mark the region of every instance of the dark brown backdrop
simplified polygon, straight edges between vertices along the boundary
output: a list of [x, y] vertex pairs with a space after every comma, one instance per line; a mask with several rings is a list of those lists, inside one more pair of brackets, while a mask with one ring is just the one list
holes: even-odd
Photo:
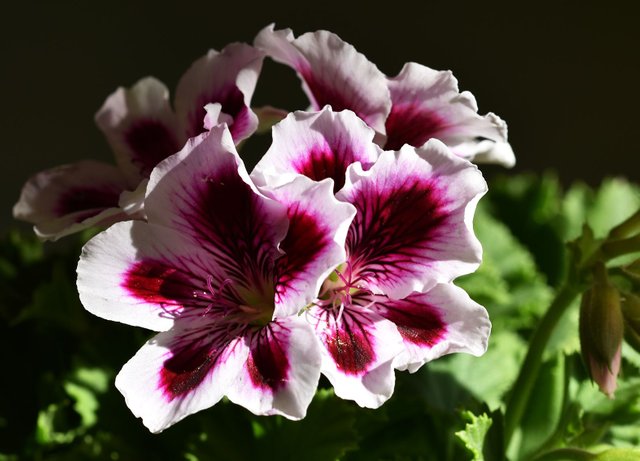
[[[640, 95], [640, 12], [632, 1], [606, 2], [562, 1], [542, 3], [458, 1], [387, 2], [388, 9], [377, 8], [370, 2], [324, 1], [318, 2], [231, 2], [100, 2], [47, 0], [42, 2], [23, 1], [2, 7], [0, 34], [2, 97], [1, 125], [3, 166], [0, 175], [0, 232], [13, 225], [10, 210], [25, 179], [38, 170], [88, 157], [110, 161], [110, 151], [93, 123], [93, 115], [108, 94], [119, 85], [130, 85], [143, 76], [154, 75], [166, 82], [171, 90], [186, 67], [209, 48], [220, 48], [230, 41], [251, 41], [259, 29], [274, 20], [278, 27], [292, 27], [296, 34], [320, 28], [330, 29], [359, 48], [387, 74], [396, 74], [404, 62], [414, 60], [438, 69], [453, 69], [462, 89], [473, 91], [483, 112], [493, 111], [508, 121], [510, 138], [519, 162], [515, 171], [555, 169], [565, 183], [579, 177], [595, 184], [606, 175], [623, 175], [640, 181], [638, 134]], [[292, 72], [268, 63], [254, 100], [258, 104], [271, 103], [290, 108], [303, 108], [306, 101]]]

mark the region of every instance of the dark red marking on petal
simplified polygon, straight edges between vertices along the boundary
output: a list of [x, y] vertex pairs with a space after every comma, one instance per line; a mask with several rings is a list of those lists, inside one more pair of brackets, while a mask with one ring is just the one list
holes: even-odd
[[145, 260], [134, 263], [125, 273], [122, 285], [131, 295], [147, 303], [162, 304], [171, 304], [182, 303], [186, 300], [192, 300], [194, 292], [194, 288], [187, 277], [176, 269], [159, 262], [151, 260]]
[[323, 146], [313, 146], [294, 166], [296, 171], [316, 181], [320, 181], [326, 178], [332, 178], [334, 181], [334, 194], [344, 186], [346, 169], [351, 164], [359, 160], [358, 156], [353, 150], [351, 146], [346, 143], [338, 143], [334, 146], [325, 145]]
[[70, 189], [61, 196], [58, 200], [55, 209], [56, 216], [63, 216], [74, 213], [78, 213], [75, 220], [79, 222], [96, 215], [106, 209], [118, 206], [119, 197], [122, 189], [115, 187], [94, 188], [93, 187], [77, 187]]
[[274, 241], [272, 226], [274, 219], [263, 207], [263, 201], [238, 174], [237, 165], [231, 163], [220, 167], [214, 172], [203, 172], [202, 176], [194, 177], [192, 184], [176, 192], [185, 206], [180, 209], [179, 230], [190, 233], [199, 243], [205, 251], [210, 253], [216, 265], [225, 271], [226, 276], [255, 292], [272, 292], [275, 285], [275, 260], [280, 254], [277, 248], [278, 242]]
[[166, 125], [156, 120], [149, 119], [138, 121], [130, 126], [124, 135], [125, 142], [129, 145], [133, 153], [132, 161], [140, 171], [140, 174], [144, 177], [148, 177], [153, 169], [158, 163], [179, 150], [181, 146], [175, 136]]
[[386, 309], [379, 312], [382, 316], [395, 323], [404, 340], [422, 346], [431, 348], [446, 338], [447, 326], [442, 317], [442, 315], [438, 309], [432, 306], [417, 302], [411, 301], [411, 296], [403, 300], [390, 302]]
[[233, 121], [230, 125], [229, 129], [234, 139], [242, 130], [246, 130], [248, 111], [244, 101], [244, 95], [236, 85], [213, 92], [203, 93], [197, 100], [194, 107], [189, 114], [189, 121], [188, 136], [193, 137], [205, 131], [204, 125], [204, 121], [206, 114], [205, 106], [210, 103], [220, 103], [222, 112], [232, 117]]
[[395, 184], [396, 178], [391, 181], [383, 179], [360, 181], [359, 187], [349, 201], [356, 207], [357, 213], [348, 233], [346, 243], [348, 258], [359, 280], [401, 281], [405, 275], [414, 273], [417, 265], [429, 264], [430, 258], [429, 252], [437, 242], [449, 237], [448, 214], [445, 208], [447, 201], [435, 181], [417, 177], [406, 176], [401, 184]]
[[192, 345], [174, 350], [172, 356], [164, 362], [160, 374], [160, 386], [166, 398], [171, 401], [188, 393], [197, 387], [205, 378], [215, 364], [217, 356], [213, 354], [208, 346], [201, 345]]
[[430, 139], [436, 136], [446, 125], [445, 121], [436, 113], [417, 106], [413, 104], [394, 104], [385, 124], [387, 136], [387, 140], [385, 146], [385, 150], [399, 150], [405, 143], [415, 147], [420, 147]]
[[288, 232], [280, 247], [285, 254], [277, 260], [279, 278], [278, 276], [277, 292], [282, 293], [298, 277], [303, 273], [330, 244], [329, 233], [325, 227], [318, 221], [316, 217], [306, 212], [298, 206], [293, 206], [288, 210], [289, 224]]
[[255, 387], [265, 389], [269, 388], [275, 393], [286, 384], [288, 378], [290, 365], [285, 351], [288, 345], [288, 338], [282, 335], [276, 336], [270, 333], [269, 328], [267, 327], [262, 330], [259, 338], [252, 346], [247, 362], [247, 367], [250, 378]]
[[338, 369], [346, 374], [357, 375], [367, 371], [368, 367], [375, 359], [375, 353], [363, 328], [360, 326], [360, 331], [354, 331], [350, 322], [343, 322], [343, 328], [336, 328], [332, 335], [325, 337], [325, 343]]

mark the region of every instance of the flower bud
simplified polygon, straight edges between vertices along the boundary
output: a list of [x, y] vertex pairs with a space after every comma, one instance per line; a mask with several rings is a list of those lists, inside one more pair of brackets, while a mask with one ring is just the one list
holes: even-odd
[[640, 353], [640, 297], [631, 293], [624, 293], [621, 301], [621, 305], [625, 326], [625, 338], [628, 344]]
[[616, 379], [620, 369], [622, 343], [624, 331], [624, 322], [621, 308], [620, 295], [617, 289], [608, 279], [604, 263], [599, 263], [595, 268], [594, 281], [592, 285], [583, 295], [580, 311], [580, 339], [583, 358], [591, 379], [597, 383], [601, 391], [611, 398], [617, 386]]

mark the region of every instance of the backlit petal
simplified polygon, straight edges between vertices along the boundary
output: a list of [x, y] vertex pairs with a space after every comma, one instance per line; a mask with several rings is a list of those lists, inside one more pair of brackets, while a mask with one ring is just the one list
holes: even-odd
[[378, 68], [352, 46], [340, 39], [337, 35], [323, 30], [305, 34], [295, 39], [290, 29], [274, 30], [274, 26], [270, 25], [261, 31], [255, 39], [255, 45], [264, 50], [274, 60], [294, 68], [303, 82], [303, 87], [316, 111], [329, 104], [336, 111], [350, 109], [381, 135], [385, 132], [384, 122], [390, 110], [391, 102], [385, 76]]

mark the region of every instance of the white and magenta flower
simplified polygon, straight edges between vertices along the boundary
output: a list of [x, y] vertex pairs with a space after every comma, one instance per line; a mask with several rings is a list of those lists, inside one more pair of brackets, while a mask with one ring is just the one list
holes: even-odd
[[396, 77], [389, 78], [352, 46], [329, 31], [318, 31], [295, 38], [290, 29], [277, 30], [271, 25], [260, 31], [254, 43], [276, 61], [287, 65], [296, 70], [313, 109], [318, 110], [328, 104], [336, 111], [350, 109], [378, 133], [377, 141], [385, 150], [397, 150], [405, 144], [419, 147], [432, 138], [439, 139], [449, 146], [456, 155], [475, 161], [513, 166], [515, 158], [507, 139], [507, 126], [501, 119], [492, 113], [480, 117], [475, 99], [470, 92], [459, 92], [457, 81], [450, 71], [437, 71], [416, 63], [407, 63]]
[[345, 259], [344, 246], [347, 230], [355, 212], [352, 205], [335, 200], [331, 181], [315, 182], [303, 177], [271, 191], [276, 200], [266, 197], [254, 187], [235, 149], [229, 130], [223, 125], [189, 141], [182, 151], [160, 163], [152, 172], [145, 200], [148, 221], [119, 222], [90, 241], [85, 247], [78, 266], [78, 288], [84, 307], [100, 317], [160, 331], [126, 364], [115, 380], [133, 413], [153, 432], [158, 432], [186, 416], [215, 404], [224, 396], [258, 414], [280, 414], [293, 419], [302, 418], [314, 394], [320, 374], [321, 353], [312, 328], [297, 313], [317, 297], [323, 280]]
[[465, 351], [479, 356], [485, 351], [490, 328], [486, 310], [470, 299], [464, 291], [450, 283], [457, 277], [474, 271], [481, 261], [481, 247], [472, 230], [472, 221], [476, 203], [486, 191], [486, 184], [477, 167], [453, 154], [439, 140], [431, 140], [419, 149], [406, 145], [396, 152], [383, 151], [372, 142], [375, 133], [351, 111], [333, 112], [329, 106], [317, 113], [295, 112], [273, 128], [274, 143], [251, 175], [267, 191], [301, 174], [317, 180], [333, 178], [337, 199], [355, 206], [357, 213], [348, 231], [346, 242], [346, 259], [324, 283], [317, 299], [305, 309], [305, 318], [313, 327], [322, 346], [322, 371], [332, 383], [338, 396], [354, 400], [362, 406], [377, 408], [392, 395], [394, 384], [394, 368], [415, 371], [426, 362], [447, 353]]
[[[28, 180], [14, 209], [14, 217], [33, 223], [35, 232], [43, 239], [55, 239], [94, 225], [105, 226], [117, 221], [142, 217], [141, 201], [149, 174], [160, 161], [180, 150], [188, 138], [199, 134], [207, 129], [204, 121], [207, 117], [209, 126], [224, 122], [228, 124], [235, 143], [240, 142], [256, 130], [259, 121], [249, 106], [262, 65], [264, 53], [246, 44], [235, 43], [227, 46], [220, 52], [212, 50], [193, 63], [178, 83], [174, 102], [175, 112], [169, 101], [169, 91], [163, 83], [151, 77], [140, 80], [130, 89], [119, 88], [109, 97], [96, 115], [96, 123], [105, 135], [115, 154], [117, 167], [97, 162], [82, 162], [72, 165], [67, 165], [39, 173]], [[204, 110], [208, 104], [208, 115]]]

